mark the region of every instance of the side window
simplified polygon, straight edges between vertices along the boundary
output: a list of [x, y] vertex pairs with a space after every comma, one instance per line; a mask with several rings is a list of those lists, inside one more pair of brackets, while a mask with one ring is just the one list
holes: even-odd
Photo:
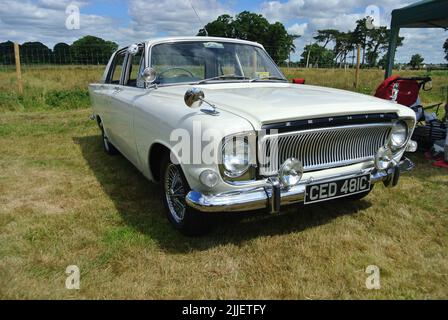
[[134, 55], [129, 58], [130, 63], [128, 65], [127, 77], [127, 81], [126, 85], [128, 86], [139, 87], [144, 87], [144, 85], [140, 78], [141, 73], [143, 72], [144, 64], [144, 46], [139, 46], [139, 51]]
[[116, 54], [112, 69], [107, 82], [113, 84], [119, 84], [125, 59], [126, 51], [121, 51]]

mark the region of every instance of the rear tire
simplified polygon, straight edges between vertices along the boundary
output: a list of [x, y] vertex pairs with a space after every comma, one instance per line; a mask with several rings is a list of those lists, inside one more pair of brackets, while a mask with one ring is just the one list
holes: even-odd
[[172, 226], [183, 234], [189, 236], [199, 236], [208, 233], [211, 229], [211, 217], [204, 214], [190, 207], [186, 204], [185, 197], [191, 189], [188, 184], [183, 173], [180, 165], [176, 165], [171, 162], [168, 155], [165, 155], [162, 160], [160, 176], [160, 188], [161, 196], [165, 209], [166, 215]]
[[102, 143], [104, 152], [109, 155], [114, 155], [118, 154], [118, 151], [114, 146], [109, 140], [105, 133], [105, 131], [102, 122], [99, 122], [99, 126], [101, 131], [102, 139]]

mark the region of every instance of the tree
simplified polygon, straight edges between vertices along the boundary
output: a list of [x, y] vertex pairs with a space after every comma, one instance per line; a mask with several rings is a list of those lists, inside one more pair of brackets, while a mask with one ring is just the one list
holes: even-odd
[[0, 43], [0, 63], [6, 65], [13, 64], [15, 63], [14, 52], [14, 43], [10, 41], [8, 41]]
[[[204, 36], [208, 33], [210, 35], [218, 36], [219, 37], [234, 38], [233, 22], [233, 18], [227, 14], [219, 16], [216, 20], [206, 24], [204, 28], [200, 29], [198, 33], [199, 36]], [[206, 33], [205, 28], [207, 31]]]
[[267, 51], [272, 58], [275, 62], [280, 63], [284, 61], [289, 58], [290, 53], [295, 51], [294, 40], [300, 36], [294, 35], [290, 35], [287, 31], [282, 23], [277, 22], [268, 26], [268, 30], [264, 40], [264, 45]]
[[363, 18], [356, 21], [356, 25], [355, 29], [353, 32], [354, 39], [353, 37], [354, 42], [356, 45], [360, 45], [362, 49], [362, 65], [366, 64], [365, 63], [365, 60], [367, 43], [368, 33], [369, 29], [367, 28], [366, 23], [367, 19]]
[[421, 64], [423, 63], [424, 59], [420, 54], [414, 54], [411, 58], [411, 59], [409, 63], [413, 69], [419, 69]]
[[243, 11], [235, 16], [235, 18], [228, 15], [221, 15], [215, 20], [205, 25], [205, 27], [199, 30], [197, 35], [202, 36], [206, 35], [205, 28], [210, 36], [217, 36], [242, 39], [257, 42], [263, 45], [276, 63], [280, 63], [286, 60], [291, 52], [295, 50], [294, 42], [299, 36], [289, 34], [282, 23], [278, 22], [271, 24], [260, 14], [252, 13], [248, 11]]
[[40, 42], [24, 42], [20, 47], [20, 56], [21, 62], [25, 64], [30, 63], [52, 63], [52, 51], [46, 46]]
[[[380, 54], [388, 49], [390, 34], [390, 30], [385, 27], [380, 27], [378, 28], [370, 29], [368, 33], [367, 54], [367, 61], [370, 66], [375, 67], [377, 64], [377, 60]], [[404, 37], [398, 37], [396, 46], [398, 47], [403, 44]]]
[[74, 63], [83, 64], [106, 64], [108, 61], [112, 53], [117, 50], [118, 46], [115, 42], [109, 41], [96, 37], [88, 35], [77, 40], [70, 46], [70, 53]]
[[[367, 28], [366, 24], [369, 18], [364, 18], [356, 21], [356, 27], [353, 33], [353, 41], [355, 45], [360, 45], [362, 49], [362, 65], [367, 64], [372, 67], [376, 66], [378, 58], [380, 54], [388, 49], [388, 46], [390, 34], [390, 30], [385, 27], [371, 28]], [[398, 37], [397, 42], [397, 47], [401, 46], [405, 37]]]
[[334, 65], [334, 61], [335, 57], [334, 51], [325, 48], [316, 43], [310, 45], [306, 45], [301, 55], [302, 58], [300, 62], [303, 65], [305, 65], [308, 59], [308, 52], [309, 54], [309, 62], [316, 66], [316, 65], [320, 66], [329, 67]]
[[382, 69], [386, 69], [387, 67], [387, 54], [385, 54], [379, 59], [381, 60], [379, 60], [377, 65], [381, 67]]
[[317, 30], [317, 35], [313, 37], [315, 39], [317, 43], [323, 43], [322, 47], [324, 48], [332, 41], [336, 41], [336, 40], [340, 34], [341, 33], [337, 30], [333, 29], [325, 29], [321, 30]]
[[342, 63], [346, 63], [347, 54], [354, 49], [355, 46], [354, 41], [354, 36], [353, 32], [338, 32], [335, 36], [335, 45], [333, 50], [335, 54], [335, 60], [339, 59], [340, 66], [342, 66]]
[[53, 55], [54, 63], [59, 64], [63, 64], [70, 63], [70, 47], [68, 44], [64, 43], [58, 43], [54, 46], [53, 51]]
[[444, 50], [446, 55], [445, 54], [445, 58], [448, 62], [448, 40], [447, 38], [443, 46]]

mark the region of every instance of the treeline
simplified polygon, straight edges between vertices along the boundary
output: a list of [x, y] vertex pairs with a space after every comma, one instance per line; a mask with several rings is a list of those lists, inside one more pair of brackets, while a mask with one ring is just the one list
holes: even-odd
[[[316, 41], [304, 47], [300, 62], [304, 64], [311, 64], [315, 65], [332, 63], [341, 66], [345, 64], [349, 64], [353, 65], [355, 61], [357, 47], [360, 46], [361, 50], [361, 66], [372, 67], [385, 66], [390, 34], [390, 30], [383, 26], [375, 28], [367, 28], [371, 24], [370, 17], [357, 20], [355, 29], [347, 32], [342, 32], [338, 30], [332, 29], [317, 30], [317, 34], [312, 38]], [[397, 48], [403, 44], [404, 37], [399, 37], [397, 43]], [[331, 44], [334, 48], [329, 48]]]
[[[92, 36], [86, 36], [77, 40], [70, 45], [66, 43], [58, 43], [51, 49], [40, 42], [25, 42], [19, 46], [20, 58], [22, 64], [106, 64], [112, 54], [118, 47], [117, 43]], [[7, 65], [15, 64], [14, 51], [14, 43], [10, 41], [0, 43], [0, 64]]]
[[[330, 67], [347, 64], [353, 65], [355, 61], [355, 50], [359, 44], [362, 49], [362, 66], [375, 67], [381, 64], [385, 64], [385, 54], [387, 50], [390, 30], [385, 27], [373, 28], [368, 28], [372, 23], [370, 17], [358, 20], [354, 30], [345, 32], [333, 29], [318, 30], [311, 43], [306, 46], [300, 56], [300, 61], [291, 63], [290, 58], [291, 54], [295, 52], [294, 40], [301, 35], [289, 34], [281, 22], [269, 23], [266, 18], [259, 14], [244, 11], [233, 17], [226, 14], [220, 16], [215, 20], [205, 25], [205, 27], [199, 30], [198, 35], [205, 35], [236, 38], [258, 42], [262, 44], [277, 64], [284, 65], [293, 65], [321, 67]], [[401, 46], [404, 38], [400, 36], [397, 45]]]
[[263, 45], [266, 50], [275, 62], [279, 64], [288, 59], [291, 53], [295, 52], [294, 40], [300, 37], [301, 35], [289, 34], [283, 24], [279, 22], [271, 23], [261, 14], [252, 13], [247, 11], [244, 11], [233, 17], [227, 14], [221, 15], [215, 20], [205, 25], [205, 27], [200, 29], [197, 35], [202, 36], [206, 35], [219, 37], [234, 38], [258, 42]]

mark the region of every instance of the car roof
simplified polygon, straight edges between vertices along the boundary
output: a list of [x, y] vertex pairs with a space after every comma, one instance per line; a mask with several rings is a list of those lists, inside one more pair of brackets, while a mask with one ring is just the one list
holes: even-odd
[[[252, 45], [257, 46], [263, 48], [263, 47], [260, 43], [250, 41], [233, 38], [216, 37], [196, 36], [191, 36], [187, 37], [166, 37], [156, 38], [144, 41], [142, 41], [150, 46], [155, 44], [166, 43], [182, 42], [197, 41], [212, 41], [221, 42], [236, 43]], [[120, 50], [128, 46], [126, 46], [119, 49]]]

